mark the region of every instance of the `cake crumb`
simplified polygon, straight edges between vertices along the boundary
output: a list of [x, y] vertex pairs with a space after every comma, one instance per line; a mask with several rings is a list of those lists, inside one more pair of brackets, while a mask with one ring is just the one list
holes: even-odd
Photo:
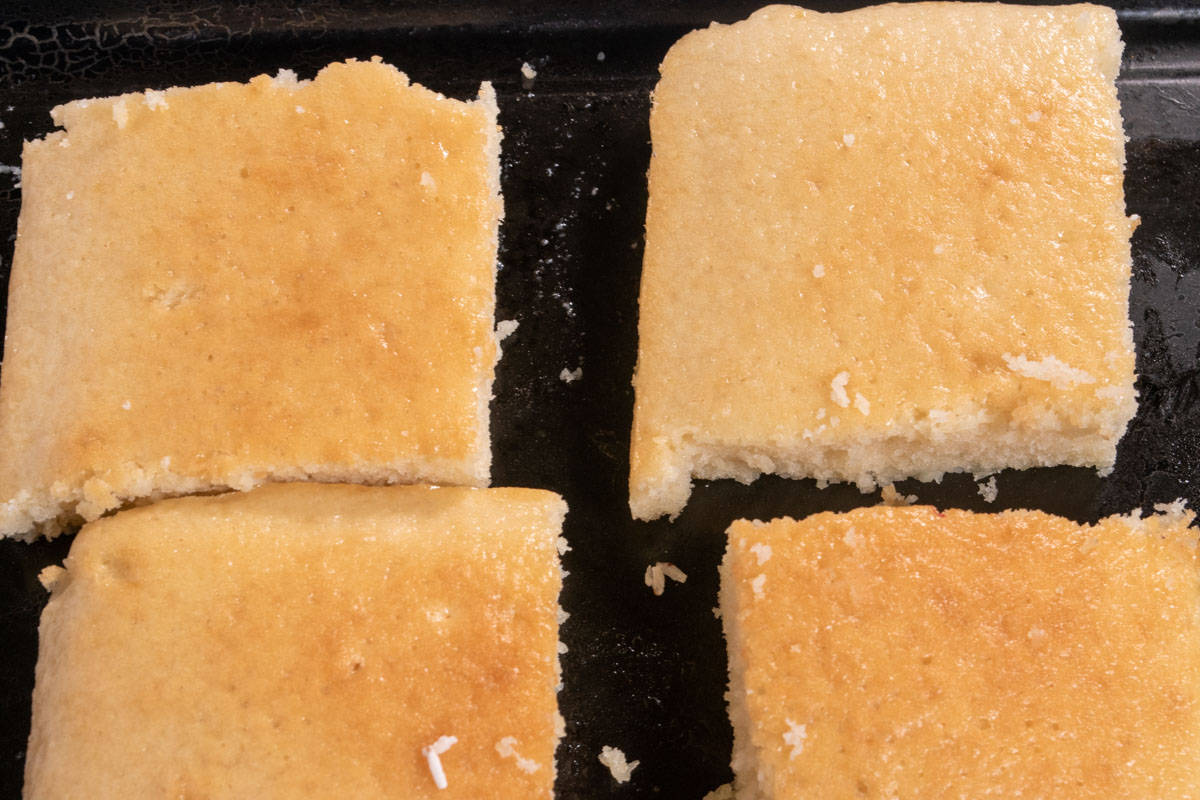
[[564, 367], [559, 374], [559, 379], [564, 382], [569, 384], [577, 380], [581, 379], [583, 372], [582, 366], [570, 371]]
[[665, 592], [666, 580], [668, 578], [679, 583], [686, 583], [687, 575], [675, 565], [668, 562], [657, 562], [647, 567], [644, 578], [645, 585], [651, 588], [655, 596], [660, 596]]
[[13, 188], [21, 188], [22, 174], [22, 169], [20, 166], [6, 165], [0, 165], [0, 174], [8, 174], [13, 177]]
[[500, 320], [496, 326], [495, 333], [498, 341], [503, 341], [515, 332], [519, 326], [518, 320]]
[[281, 68], [271, 80], [273, 86], [279, 88], [295, 89], [303, 83], [307, 83], [307, 81], [300, 82], [297, 74], [293, 69]]
[[1168, 503], [1156, 503], [1152, 506], [1154, 511], [1160, 513], [1175, 516], [1180, 516], [1188, 513], [1187, 502], [1185, 498], [1177, 498], [1173, 501]]
[[521, 67], [520, 71], [524, 79], [531, 81], [536, 78], [537, 72], [532, 65], [527, 62], [524, 62]]
[[998, 495], [998, 489], [996, 476], [992, 476], [985, 481], [977, 483], [978, 492], [985, 502], [989, 503], [993, 503], [996, 499]]
[[38, 580], [45, 590], [52, 592], [60, 580], [64, 579], [68, 573], [64, 567], [56, 565], [49, 565], [41, 570], [38, 575]]
[[440, 760], [440, 755], [444, 753], [457, 743], [457, 738], [453, 736], [440, 736], [433, 744], [422, 748], [421, 752], [426, 758], [430, 772], [436, 786], [439, 790], [447, 788], [448, 784], [444, 770]]
[[736, 796], [732, 783], [721, 785], [704, 796], [703, 800], [735, 800]]
[[611, 771], [610, 772], [617, 783], [622, 784], [628, 782], [634, 769], [640, 764], [639, 760], [627, 761], [624, 753], [619, 748], [608, 746], [603, 746], [598, 760]]
[[886, 506], [898, 506], [911, 505], [917, 502], [917, 495], [904, 495], [899, 492], [892, 483], [884, 485], [881, 492], [882, 500], [882, 504]]
[[850, 379], [850, 374], [846, 371], [841, 371], [833, 379], [831, 383], [831, 399], [840, 407], [844, 408], [848, 407], [850, 403], [850, 399], [845, 387], [848, 383]]
[[825, 274], [825, 266], [822, 264], [814, 264], [812, 271], [813, 276], [817, 278], [823, 277]]
[[596, 61], [602, 62], [606, 60], [606, 55], [604, 51], [599, 51], [596, 56]]

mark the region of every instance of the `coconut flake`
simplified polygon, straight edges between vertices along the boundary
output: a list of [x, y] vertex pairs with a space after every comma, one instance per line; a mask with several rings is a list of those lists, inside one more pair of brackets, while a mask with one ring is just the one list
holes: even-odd
[[658, 562], [647, 567], [644, 577], [645, 585], [651, 588], [655, 596], [661, 596], [665, 590], [666, 577], [682, 584], [687, 581], [687, 575], [675, 565], [667, 562]]
[[118, 129], [124, 129], [128, 121], [128, 111], [125, 100], [121, 99], [113, 104], [112, 109], [112, 115]]
[[865, 416], [870, 414], [870, 402], [860, 393], [855, 392], [854, 406]]
[[802, 753], [804, 748], [807, 737], [806, 724], [797, 724], [790, 719], [786, 719], [786, 723], [789, 729], [783, 736], [784, 742], [792, 748], [789, 759], [793, 759]]
[[855, 527], [851, 525], [843, 537], [843, 542], [848, 546], [853, 548], [857, 546], [861, 540], [856, 531]]
[[147, 107], [152, 110], [161, 109], [165, 110], [169, 108], [164, 91], [156, 90], [147, 90], [144, 94], [144, 102]]
[[1078, 384], [1091, 384], [1096, 382], [1096, 378], [1084, 370], [1071, 366], [1051, 355], [1038, 360], [1030, 360], [1024, 354], [1015, 356], [1006, 353], [1001, 356], [1009, 369], [1025, 377], [1048, 382], [1058, 388], [1065, 388]]
[[518, 741], [515, 737], [509, 736], [501, 739], [495, 746], [496, 750], [502, 758], [515, 758], [518, 769], [531, 774], [539, 770], [541, 766], [539, 763], [531, 759], [521, 757], [515, 747]]
[[850, 375], [848, 371], [843, 371], [836, 374], [831, 383], [831, 398], [837, 405], [843, 408], [848, 407], [850, 403], [850, 399], [845, 387], [848, 383], [850, 379]]
[[453, 736], [440, 736], [433, 744], [422, 748], [421, 752], [426, 758], [430, 772], [436, 786], [439, 790], [447, 788], [448, 784], [444, 770], [439, 757], [459, 741]]

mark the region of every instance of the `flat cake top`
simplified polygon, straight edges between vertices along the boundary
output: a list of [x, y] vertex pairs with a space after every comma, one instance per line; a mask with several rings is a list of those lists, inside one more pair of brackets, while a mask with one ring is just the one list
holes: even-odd
[[[270, 485], [245, 494], [164, 501], [89, 524], [80, 532], [43, 616], [25, 791], [30, 798], [78, 796], [117, 797], [268, 797], [525, 798], [551, 795], [557, 737], [558, 603], [561, 578], [556, 548], [565, 506], [556, 495], [538, 490]], [[449, 788], [438, 790], [423, 750], [445, 736], [458, 740], [438, 756]]]
[[1095, 6], [1036, 8], [991, 4], [917, 3], [825, 15], [787, 6], [767, 7], [740, 23], [690, 33], [669, 50], [654, 95], [646, 252], [642, 280], [634, 462], [655, 436], [714, 445], [795, 440], [833, 443], [860, 430], [886, 431], [952, 414], [984, 414], [1027, 427], [1057, 413], [1062, 424], [1118, 437], [1133, 407], [1133, 360], [1128, 315], [1130, 221], [1125, 214], [1122, 186], [1124, 144], [1115, 87], [1121, 47], [1114, 13]]
[[262, 474], [278, 469], [342, 474], [365, 464], [403, 470], [406, 478], [486, 486], [490, 461], [486, 412], [496, 351], [493, 333], [495, 242], [501, 210], [497, 180], [499, 136], [490, 86], [477, 102], [457, 102], [410, 83], [402, 73], [380, 61], [330, 64], [311, 82], [290, 75], [73, 102], [52, 111], [63, 130], [25, 144], [21, 215], [11, 284], [0, 413], [0, 501], [56, 483], [75, 487], [94, 477], [131, 487], [139, 470], [160, 470], [222, 486], [232, 473]]
[[877, 508], [766, 523], [738, 522], [731, 527], [723, 608], [740, 641], [729, 643], [743, 661], [753, 748], [775, 800], [808, 797], [1059, 797], [1132, 798], [1200, 796], [1200, 578], [1190, 513], [1138, 520], [1114, 516], [1091, 528], [1039, 512], [1010, 512], [991, 515], [915, 507]]

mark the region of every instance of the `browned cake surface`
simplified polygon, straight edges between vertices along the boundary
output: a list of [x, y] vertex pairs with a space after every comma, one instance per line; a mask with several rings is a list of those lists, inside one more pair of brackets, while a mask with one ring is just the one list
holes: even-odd
[[761, 523], [738, 521], [731, 527], [722, 581], [722, 609], [730, 650], [735, 760], [741, 798], [954, 798], [1200, 798], [1200, 591], [1195, 530], [1187, 528], [1190, 513], [1142, 519], [1114, 517], [1088, 527], [1035, 511], [991, 515], [913, 507], [870, 509]]
[[[533, 490], [293, 485], [270, 485], [249, 493], [165, 501], [90, 524], [79, 534], [42, 619], [33, 726], [26, 771], [27, 798], [526, 798], [551, 796], [560, 723], [556, 711], [558, 603], [561, 578], [556, 548], [565, 506], [555, 494]], [[446, 735], [458, 741], [440, 756], [448, 786], [438, 791], [422, 750]]]
[[654, 98], [630, 488], [632, 513], [641, 519], [677, 513], [686, 501], [692, 476], [751, 479], [761, 473], [857, 482], [864, 487], [908, 477], [936, 479], [943, 473], [1066, 463], [1107, 467], [1134, 408], [1132, 344], [1128, 316], [1130, 222], [1122, 201], [1124, 142], [1114, 82], [1122, 50], [1114, 13], [1094, 5], [1047, 8], [961, 3], [885, 5], [833, 15], [774, 5], [733, 26], [718, 25], [685, 36], [667, 54]]
[[64, 130], [25, 145], [21, 219], [11, 280], [0, 408], [0, 533], [24, 534], [61, 516], [91, 519], [131, 498], [223, 487], [246, 488], [271, 478], [488, 484], [490, 458], [487, 411], [497, 351], [493, 333], [496, 240], [499, 216], [497, 111], [488, 85], [472, 104], [450, 100], [416, 85], [385, 63], [331, 64], [311, 82], [269, 78], [68, 103], [52, 113]]

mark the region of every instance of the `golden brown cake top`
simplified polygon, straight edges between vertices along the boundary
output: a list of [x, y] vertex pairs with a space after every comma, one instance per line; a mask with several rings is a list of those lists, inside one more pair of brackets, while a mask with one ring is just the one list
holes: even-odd
[[995, 4], [915, 3], [827, 14], [771, 5], [742, 22], [691, 32], [669, 50], [654, 94], [646, 251], [641, 285], [634, 470], [654, 474], [673, 459], [672, 447], [770, 445], [799, 441], [829, 447], [867, 430], [884, 437], [923, 423], [949, 433], [990, 420], [1006, 422], [1018, 432], [1058, 428], [1099, 438], [1095, 447], [1059, 454], [1078, 463], [1111, 462], [1115, 443], [1133, 410], [1133, 358], [1128, 314], [1130, 221], [1125, 214], [1122, 186], [1124, 142], [1114, 82], [1122, 50], [1114, 13], [1096, 6], [1023, 7]]
[[[330, 64], [311, 82], [289, 75], [72, 102], [52, 111], [63, 130], [25, 144], [22, 210], [12, 276], [0, 412], [0, 503], [26, 492], [45, 502], [83, 503], [88, 518], [160, 483], [177, 492], [208, 484], [248, 486], [267, 477], [384, 478], [487, 485], [490, 459], [487, 410], [496, 351], [493, 331], [495, 242], [500, 214], [496, 109], [489, 85], [475, 103], [450, 100], [410, 82], [401, 72], [379, 61]], [[20, 525], [8, 509], [5, 525]]]
[[742, 660], [754, 745], [771, 797], [1012, 797], [1133, 798], [1197, 796], [1200, 786], [1200, 594], [1195, 530], [1187, 528], [1190, 513], [1145, 519], [1114, 517], [1088, 527], [1039, 512], [1009, 512], [993, 515], [915, 507], [867, 509], [764, 524], [740, 521], [731, 526], [723, 610], [740, 641], [730, 643]]
[[[294, 484], [268, 486], [249, 493], [165, 501], [88, 524], [77, 538], [43, 617], [25, 791], [30, 798], [69, 797], [71, 791], [97, 797], [266, 797], [525, 798], [550, 796], [555, 772], [559, 568], [556, 549], [565, 505], [552, 493], [521, 489], [381, 488]], [[439, 756], [448, 789], [437, 790], [423, 750], [445, 735], [458, 740]]]

